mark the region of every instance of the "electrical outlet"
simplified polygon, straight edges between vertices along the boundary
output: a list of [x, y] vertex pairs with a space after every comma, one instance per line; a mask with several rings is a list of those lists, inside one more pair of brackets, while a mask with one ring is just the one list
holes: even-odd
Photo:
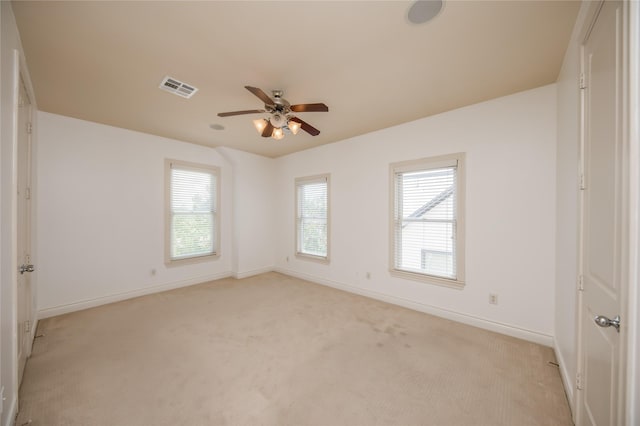
[[154, 268], [150, 270], [150, 274], [151, 276], [155, 276], [157, 272], [155, 268]]
[[371, 279], [371, 274], [370, 272], [366, 272], [366, 279]]
[[289, 262], [289, 256], [286, 257], [286, 262]]
[[489, 304], [497, 305], [498, 303], [498, 295], [496, 294], [489, 294]]

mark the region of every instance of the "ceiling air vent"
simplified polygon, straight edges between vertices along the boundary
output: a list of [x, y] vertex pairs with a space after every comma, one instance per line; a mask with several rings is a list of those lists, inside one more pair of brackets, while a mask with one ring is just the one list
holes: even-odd
[[185, 98], [189, 98], [193, 96], [198, 89], [192, 86], [171, 77], [166, 76], [161, 83], [159, 87], [164, 90], [175, 94]]

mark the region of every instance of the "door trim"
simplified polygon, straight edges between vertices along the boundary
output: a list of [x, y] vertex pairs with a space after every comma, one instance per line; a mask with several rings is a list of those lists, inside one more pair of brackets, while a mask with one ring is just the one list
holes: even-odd
[[627, 11], [625, 20], [628, 24], [628, 32], [624, 42], [629, 44], [627, 48], [628, 55], [626, 68], [628, 72], [627, 84], [628, 124], [624, 129], [628, 134], [630, 161], [629, 167], [630, 179], [630, 190], [629, 208], [630, 212], [629, 234], [630, 242], [629, 265], [629, 280], [627, 312], [627, 355], [626, 377], [630, 378], [626, 385], [626, 397], [625, 424], [640, 424], [640, 407], [637, 402], [640, 398], [640, 291], [639, 286], [640, 246], [640, 108], [640, 4], [636, 1], [631, 1], [626, 3]]

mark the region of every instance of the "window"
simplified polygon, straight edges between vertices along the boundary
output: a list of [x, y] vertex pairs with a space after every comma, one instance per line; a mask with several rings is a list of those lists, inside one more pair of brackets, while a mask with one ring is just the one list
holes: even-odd
[[296, 187], [296, 254], [302, 257], [324, 261], [328, 261], [329, 247], [328, 241], [329, 231], [329, 175], [318, 176], [296, 179], [295, 183]]
[[167, 207], [166, 220], [167, 229], [166, 234], [165, 252], [166, 263], [173, 264], [183, 261], [209, 260], [210, 257], [218, 255], [219, 249], [219, 216], [218, 212], [219, 176], [219, 169], [212, 166], [193, 164], [167, 159], [166, 164], [167, 193], [166, 200]]
[[391, 270], [394, 275], [457, 287], [463, 286], [464, 281], [464, 152], [452, 155], [391, 164], [391, 207], [392, 211], [391, 238]]

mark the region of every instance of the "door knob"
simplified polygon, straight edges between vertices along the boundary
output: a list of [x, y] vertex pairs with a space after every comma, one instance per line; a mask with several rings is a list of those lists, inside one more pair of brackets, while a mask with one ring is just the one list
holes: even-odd
[[33, 272], [35, 269], [33, 264], [24, 264], [20, 266], [19, 270], [21, 275], [25, 273], [23, 272]]
[[614, 319], [610, 319], [605, 316], [596, 316], [594, 319], [595, 323], [599, 326], [604, 328], [612, 326], [616, 329], [617, 332], [619, 332], [620, 322], [620, 317], [618, 316], [617, 315]]

